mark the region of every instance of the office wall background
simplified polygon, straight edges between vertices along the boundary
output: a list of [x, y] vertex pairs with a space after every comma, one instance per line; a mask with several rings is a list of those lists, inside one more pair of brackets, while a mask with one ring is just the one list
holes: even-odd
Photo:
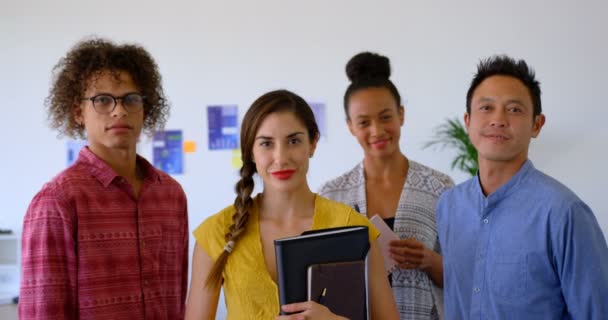
[[[543, 91], [543, 108], [548, 120], [540, 135], [531, 145], [530, 157], [536, 166], [566, 184], [592, 207], [604, 232], [608, 234], [608, 205], [603, 184], [608, 180], [605, 157], [608, 137], [606, 103], [608, 64], [608, 3], [604, 1], [486, 1], [476, 0], [454, 1], [284, 1], [79, 1], [24, 1], [0, 0], [0, 103], [3, 113], [0, 129], [2, 140], [0, 199], [2, 204], [0, 227], [20, 230], [23, 216], [31, 199], [43, 184], [66, 166], [65, 140], [48, 128], [43, 103], [49, 88], [52, 67], [75, 42], [86, 36], [97, 35], [119, 41], [137, 42], [145, 46], [157, 60], [163, 77], [165, 89], [173, 106], [167, 129], [183, 129], [185, 139], [197, 141], [197, 152], [185, 155], [185, 174], [174, 176], [183, 186], [189, 198], [190, 228], [194, 229], [204, 218], [233, 202], [237, 174], [231, 163], [231, 151], [208, 151], [207, 141], [206, 106], [210, 104], [239, 104], [239, 119], [253, 100], [268, 90], [282, 88], [293, 90], [309, 100], [327, 103], [328, 130], [311, 162], [309, 183], [315, 190], [325, 181], [353, 167], [362, 157], [362, 151], [345, 126], [342, 102], [343, 91], [348, 84], [343, 67], [353, 54], [363, 50], [375, 51], [390, 57], [393, 69], [393, 80], [404, 97], [407, 112], [400, 145], [408, 157], [450, 174], [458, 182], [465, 181], [466, 175], [449, 169], [453, 151], [421, 148], [431, 137], [435, 127], [448, 117], [462, 117], [465, 109], [465, 94], [479, 58], [502, 52], [526, 60], [536, 69]], [[139, 147], [141, 154], [151, 159], [151, 143], [145, 136]]]

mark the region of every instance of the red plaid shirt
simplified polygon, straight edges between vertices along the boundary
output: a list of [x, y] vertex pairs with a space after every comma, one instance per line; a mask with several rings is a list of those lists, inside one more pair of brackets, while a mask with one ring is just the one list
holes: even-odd
[[87, 148], [83, 148], [76, 163], [47, 183], [33, 199], [25, 216], [22, 238], [22, 277], [19, 302], [19, 318], [25, 319], [183, 319], [188, 277], [188, 224], [186, 196], [180, 185], [168, 175], [156, 169], [144, 159], [138, 156], [137, 161], [144, 174], [144, 179], [139, 196], [135, 198], [130, 185]]

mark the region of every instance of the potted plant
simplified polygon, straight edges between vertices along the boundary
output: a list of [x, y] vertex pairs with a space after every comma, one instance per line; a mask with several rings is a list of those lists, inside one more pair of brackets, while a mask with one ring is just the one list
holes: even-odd
[[456, 149], [456, 155], [451, 164], [452, 169], [456, 168], [473, 176], [476, 175], [478, 169], [477, 156], [477, 152], [475, 148], [471, 143], [468, 135], [463, 123], [458, 118], [446, 119], [446, 122], [438, 126], [435, 130], [435, 134], [432, 140], [425, 144], [423, 148], [439, 145], [441, 149], [447, 147]]

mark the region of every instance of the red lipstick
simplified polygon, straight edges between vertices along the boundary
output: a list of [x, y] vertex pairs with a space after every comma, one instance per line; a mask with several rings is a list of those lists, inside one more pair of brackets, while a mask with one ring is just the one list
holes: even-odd
[[274, 177], [281, 180], [286, 180], [290, 178], [294, 174], [295, 170], [283, 170], [279, 171], [276, 171], [271, 173], [273, 177]]

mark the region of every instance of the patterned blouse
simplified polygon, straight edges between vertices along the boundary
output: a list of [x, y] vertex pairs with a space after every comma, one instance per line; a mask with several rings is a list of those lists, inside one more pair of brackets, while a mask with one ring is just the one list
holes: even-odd
[[[414, 161], [410, 160], [408, 173], [401, 194], [395, 218], [394, 231], [402, 240], [413, 237], [429, 248], [441, 254], [435, 218], [435, 209], [437, 201], [442, 192], [454, 186], [452, 179], [446, 175]], [[436, 287], [427, 274], [419, 270], [409, 270], [398, 268], [392, 272], [392, 288], [401, 319], [443, 319], [443, 296], [441, 288]], [[363, 161], [351, 170], [340, 176], [324, 184], [319, 191], [320, 195], [346, 204], [354, 208], [359, 208], [361, 214], [367, 216], [365, 181]]]

